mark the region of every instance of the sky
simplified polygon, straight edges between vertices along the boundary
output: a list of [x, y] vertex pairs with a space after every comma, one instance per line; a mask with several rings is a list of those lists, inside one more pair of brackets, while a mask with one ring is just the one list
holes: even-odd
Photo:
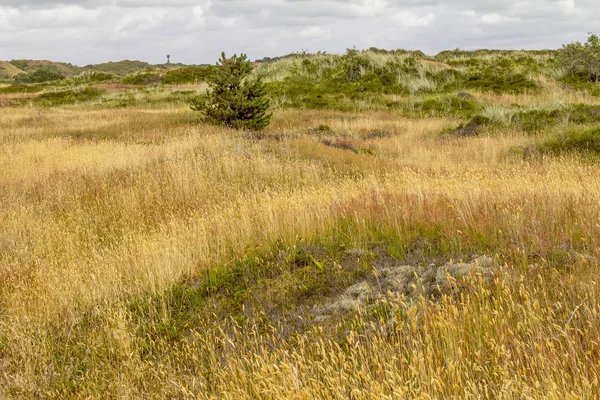
[[82, 65], [126, 59], [136, 59], [153, 63], [164, 63], [169, 53], [172, 61], [191, 64], [214, 63], [221, 53], [245, 53], [252, 59], [282, 55], [300, 51], [340, 53], [349, 48], [419, 49], [430, 55], [446, 49], [500, 48], [505, 49], [535, 49], [558, 48], [565, 43], [585, 40], [589, 32], [600, 33], [600, 0], [302, 0], [0, 0], [0, 60], [23, 59], [46, 59]]

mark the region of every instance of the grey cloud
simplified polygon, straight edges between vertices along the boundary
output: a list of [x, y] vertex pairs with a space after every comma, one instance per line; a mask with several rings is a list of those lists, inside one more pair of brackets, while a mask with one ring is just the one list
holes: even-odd
[[51, 58], [82, 64], [127, 58], [136, 58], [154, 62], [163, 62], [163, 54], [171, 53], [174, 60], [191, 63], [212, 62], [223, 49], [229, 52], [247, 52], [251, 58], [279, 55], [302, 49], [342, 52], [346, 47], [418, 48], [430, 53], [449, 48], [499, 47], [504, 48], [555, 48], [568, 41], [585, 39], [587, 32], [597, 30], [597, 21], [600, 16], [600, 2], [593, 0], [487, 0], [476, 2], [469, 0], [171, 0], [83, 0], [0, 0], [0, 58]]
[[131, 8], [134, 7], [162, 7], [177, 8], [194, 6], [200, 3], [196, 0], [170, 0], [166, 1], [156, 0], [71, 0], [29, 0], [25, 1], [21, 0], [0, 0], [0, 7], [7, 7], [25, 9], [37, 9], [41, 8], [48, 9], [53, 9], [61, 6], [70, 5], [78, 6], [84, 8], [99, 8], [112, 6], [113, 7]]

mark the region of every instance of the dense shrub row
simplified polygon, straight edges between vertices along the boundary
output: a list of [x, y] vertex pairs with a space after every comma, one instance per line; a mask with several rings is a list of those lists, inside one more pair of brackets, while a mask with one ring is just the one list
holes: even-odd
[[[414, 53], [395, 53], [376, 51], [361, 52], [349, 49], [344, 56], [302, 56], [286, 61], [290, 65], [284, 76], [269, 83], [269, 93], [285, 106], [321, 109], [324, 108], [347, 109], [352, 102], [365, 101], [385, 103], [380, 95], [448, 94], [466, 89], [498, 93], [515, 93], [534, 92], [538, 90], [538, 84], [522, 71], [539, 72], [544, 66], [533, 57], [521, 55], [508, 59], [475, 60], [472, 65], [468, 65], [469, 59], [443, 63], [436, 59], [427, 57], [416, 57]], [[387, 102], [389, 108], [398, 108], [398, 104]], [[266, 79], [271, 70], [267, 68]], [[443, 104], [438, 106], [447, 108]]]
[[213, 69], [212, 67], [203, 67], [189, 66], [191, 67], [186, 67], [170, 70], [166, 73], [162, 82], [165, 84], [178, 84], [197, 83], [205, 81], [211, 73]]
[[44, 66], [32, 71], [27, 73], [23, 73], [18, 75], [14, 77], [14, 82], [24, 84], [33, 83], [42, 83], [46, 82], [63, 80], [65, 76], [55, 68], [50, 66]]
[[79, 90], [75, 89], [43, 93], [37, 97], [33, 99], [33, 102], [37, 104], [45, 107], [66, 105], [80, 103], [98, 99], [104, 92], [98, 88], [87, 87]]

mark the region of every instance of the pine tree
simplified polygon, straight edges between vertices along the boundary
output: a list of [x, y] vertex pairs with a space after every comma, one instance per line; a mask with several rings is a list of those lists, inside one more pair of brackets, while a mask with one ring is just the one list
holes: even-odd
[[191, 105], [192, 109], [203, 113], [207, 120], [214, 123], [223, 124], [229, 127], [240, 129], [260, 130], [267, 126], [270, 122], [272, 114], [268, 112], [270, 102], [266, 95], [266, 88], [260, 77], [248, 78], [254, 68], [244, 54], [227, 58], [223, 52], [212, 74], [208, 78], [209, 89], [205, 97], [194, 101]]

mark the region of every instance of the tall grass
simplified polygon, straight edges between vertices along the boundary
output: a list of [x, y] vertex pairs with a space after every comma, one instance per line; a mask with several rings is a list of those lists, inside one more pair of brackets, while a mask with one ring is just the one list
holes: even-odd
[[[516, 156], [510, 150], [534, 140], [520, 132], [502, 131], [493, 136], [444, 139], [438, 134], [456, 124], [453, 118], [408, 119], [390, 112], [277, 111], [271, 126], [261, 136], [199, 124], [192, 112], [182, 107], [109, 109], [90, 104], [56, 109], [28, 107], [0, 110], [0, 398], [595, 398], [599, 396], [598, 349], [599, 323], [597, 272], [600, 243], [600, 167], [576, 156], [541, 156], [533, 162]], [[504, 267], [492, 284], [471, 277], [460, 292], [437, 299], [396, 297], [352, 315], [341, 315], [321, 325], [313, 321], [312, 306], [336, 294], [337, 278], [355, 282], [379, 267], [378, 259], [392, 265], [470, 258], [479, 253], [491, 255]], [[477, 98], [504, 106], [514, 100], [532, 106], [553, 97], [544, 92], [510, 97], [472, 92]], [[323, 139], [344, 141], [369, 152], [356, 152], [325, 145]], [[288, 255], [301, 247], [311, 256], [303, 263]], [[348, 256], [347, 249], [359, 249], [370, 255], [365, 259]], [[497, 117], [507, 119], [498, 105]]]

